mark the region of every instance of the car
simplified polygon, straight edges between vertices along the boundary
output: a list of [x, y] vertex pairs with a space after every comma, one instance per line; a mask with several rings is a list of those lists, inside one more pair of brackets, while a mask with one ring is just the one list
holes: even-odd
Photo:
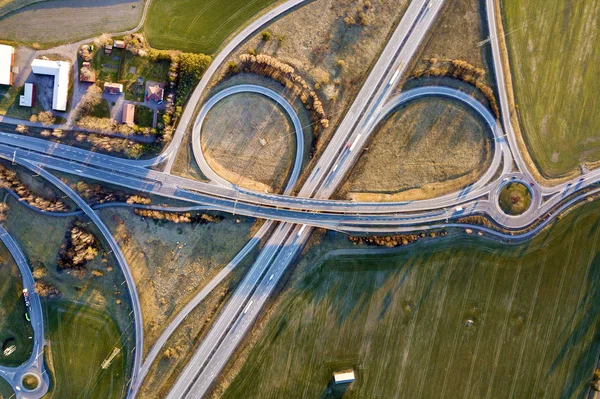
[[26, 287], [24, 290], [23, 288], [23, 295], [26, 307], [29, 308], [30, 306], [30, 301], [29, 297], [28, 290]]

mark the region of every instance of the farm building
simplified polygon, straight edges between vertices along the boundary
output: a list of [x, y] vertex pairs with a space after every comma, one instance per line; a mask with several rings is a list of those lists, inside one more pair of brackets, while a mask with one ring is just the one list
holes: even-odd
[[5, 45], [0, 45], [0, 85], [12, 85], [12, 68], [14, 64], [14, 47]]
[[33, 106], [34, 96], [34, 85], [31, 83], [25, 83], [24, 88], [24, 94], [20, 96], [19, 105], [25, 107], [31, 107]]
[[66, 111], [67, 107], [70, 72], [71, 63], [64, 61], [55, 61], [39, 59], [35, 59], [32, 63], [32, 72], [35, 74], [54, 76], [53, 97], [52, 109], [60, 111]]
[[112, 83], [108, 82], [104, 84], [104, 89], [107, 93], [112, 94], [118, 94], [123, 92], [123, 85], [118, 83]]
[[128, 103], [124, 105], [123, 112], [122, 122], [127, 125], [132, 126], [134, 125], [134, 121], [135, 105], [130, 103]]
[[349, 370], [351, 371], [341, 372], [336, 372], [333, 374], [334, 384], [338, 385], [339, 384], [348, 384], [354, 382], [355, 378], [355, 376], [353, 370]]
[[124, 49], [125, 47], [125, 41], [121, 40], [115, 40], [114, 43], [114, 48]]
[[149, 100], [158, 102], [163, 100], [164, 90], [161, 86], [157, 84], [158, 85], [153, 85], [148, 87], [148, 92], [147, 99]]

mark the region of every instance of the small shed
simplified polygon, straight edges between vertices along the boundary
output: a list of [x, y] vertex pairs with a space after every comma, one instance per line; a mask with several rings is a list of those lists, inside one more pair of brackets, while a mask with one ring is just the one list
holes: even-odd
[[79, 81], [81, 82], [94, 83], [96, 80], [96, 73], [91, 66], [91, 62], [83, 62], [80, 70], [79, 77]]
[[125, 47], [125, 41], [123, 40], [115, 40], [114, 43], [114, 48], [124, 49]]
[[106, 82], [104, 85], [104, 89], [107, 93], [112, 94], [119, 94], [123, 92], [123, 85], [119, 83], [114, 83]]
[[34, 85], [31, 83], [25, 83], [24, 88], [24, 94], [20, 96], [19, 105], [25, 107], [31, 107], [33, 106], [34, 98]]
[[127, 125], [132, 126], [134, 125], [134, 121], [135, 105], [130, 103], [128, 103], [124, 105], [123, 111], [122, 122]]
[[112, 42], [104, 45], [104, 50], [105, 54], [111, 54], [113, 49], [113, 45]]
[[339, 372], [335, 372], [333, 375], [334, 383], [335, 385], [344, 384], [349, 384], [355, 381], [355, 376], [353, 370], [349, 370], [351, 371]]

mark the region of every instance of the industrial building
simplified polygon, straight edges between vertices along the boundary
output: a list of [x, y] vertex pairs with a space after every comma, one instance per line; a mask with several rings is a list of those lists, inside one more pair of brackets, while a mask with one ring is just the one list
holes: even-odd
[[31, 83], [25, 83], [24, 88], [24, 94], [20, 96], [19, 105], [25, 107], [32, 107], [34, 103], [34, 85]]
[[0, 85], [12, 85], [13, 81], [13, 77], [12, 70], [14, 63], [14, 49], [12, 46], [2, 45], [0, 43]]
[[32, 71], [34, 74], [54, 76], [53, 96], [52, 103], [52, 109], [59, 111], [66, 111], [67, 107], [70, 73], [71, 63], [64, 61], [55, 61], [39, 59], [35, 59], [32, 63]]

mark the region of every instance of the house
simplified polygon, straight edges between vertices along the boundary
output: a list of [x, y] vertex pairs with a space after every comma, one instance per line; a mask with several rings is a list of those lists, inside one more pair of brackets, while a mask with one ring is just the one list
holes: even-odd
[[104, 89], [107, 93], [112, 94], [119, 94], [123, 92], [123, 85], [118, 83], [112, 83], [106, 82], [104, 85]]
[[160, 85], [156, 84], [156, 85], [149, 86], [148, 89], [147, 100], [149, 100], [159, 102], [163, 100], [164, 90]]
[[52, 109], [59, 111], [66, 111], [67, 107], [71, 63], [64, 61], [56, 61], [40, 59], [35, 59], [32, 63], [32, 72], [35, 74], [54, 76], [53, 97]]
[[344, 384], [348, 384], [354, 382], [355, 378], [355, 376], [353, 370], [349, 370], [351, 371], [341, 372], [335, 372], [333, 375], [334, 383], [335, 385]]
[[79, 80], [80, 82], [93, 83], [96, 81], [96, 72], [92, 69], [91, 64], [90, 62], [84, 62], [83, 61], [81, 69], [80, 67]]
[[12, 69], [14, 64], [14, 47], [5, 45], [0, 45], [0, 85], [12, 85], [13, 79]]
[[25, 83], [24, 88], [24, 94], [20, 96], [19, 105], [25, 107], [31, 107], [33, 106], [34, 96], [34, 85], [31, 83]]
[[125, 103], [123, 110], [122, 123], [132, 126], [134, 125], [134, 118], [135, 108], [134, 104], [128, 103], [126, 105]]
[[121, 40], [115, 40], [114, 43], [114, 48], [124, 49], [125, 47], [125, 41]]
[[111, 42], [104, 45], [104, 51], [107, 55], [112, 53], [113, 47], [113, 46], [112, 42]]

